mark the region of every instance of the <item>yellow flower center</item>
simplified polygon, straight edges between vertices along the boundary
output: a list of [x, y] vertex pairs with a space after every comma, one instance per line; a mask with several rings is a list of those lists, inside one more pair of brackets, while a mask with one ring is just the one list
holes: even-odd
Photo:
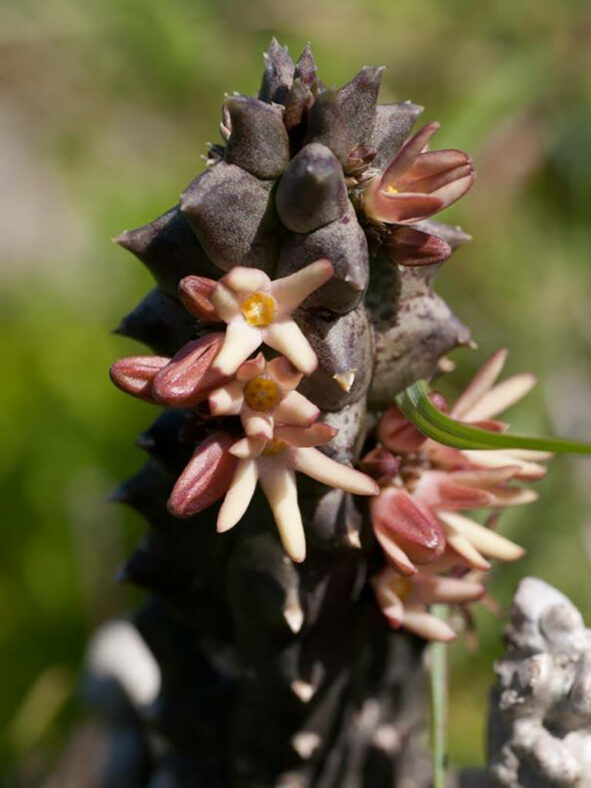
[[388, 185], [385, 191], [390, 194], [398, 194], [399, 192], [399, 190], [395, 187], [392, 185]]
[[271, 379], [259, 376], [252, 379], [247, 382], [244, 388], [244, 396], [247, 404], [252, 410], [267, 412], [272, 410], [277, 406], [280, 396], [280, 391], [276, 383]]
[[263, 456], [275, 456], [281, 452], [286, 448], [286, 443], [278, 439], [273, 439], [268, 441], [262, 453]]
[[242, 302], [241, 309], [245, 319], [250, 325], [257, 327], [265, 327], [271, 324], [275, 318], [276, 308], [276, 303], [274, 298], [270, 294], [259, 291], [255, 291]]
[[393, 591], [402, 601], [409, 596], [412, 589], [413, 582], [410, 577], [406, 577], [400, 576], [394, 580], [391, 586]]

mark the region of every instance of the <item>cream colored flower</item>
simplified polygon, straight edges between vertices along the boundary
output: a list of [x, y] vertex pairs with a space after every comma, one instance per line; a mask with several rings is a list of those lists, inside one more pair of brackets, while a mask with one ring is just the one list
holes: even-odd
[[261, 352], [253, 359], [247, 360], [238, 369], [234, 380], [214, 390], [209, 397], [209, 404], [212, 415], [240, 415], [243, 427], [247, 436], [271, 440], [275, 423], [309, 427], [320, 415], [319, 409], [303, 395], [295, 391], [303, 376], [285, 357], [279, 357], [267, 362]]
[[376, 495], [379, 491], [378, 485], [368, 476], [350, 467], [336, 462], [314, 447], [329, 442], [334, 436], [335, 430], [319, 421], [309, 427], [291, 426], [275, 426], [272, 440], [253, 438], [243, 438], [229, 450], [233, 455], [241, 458], [219, 513], [217, 527], [219, 532], [227, 531], [236, 525], [245, 513], [259, 481], [270, 505], [284, 548], [293, 561], [300, 562], [306, 558], [306, 544], [304, 530], [298, 502], [295, 472], [301, 472], [322, 483], [359, 495]]
[[263, 343], [283, 354], [298, 369], [305, 374], [313, 372], [317, 365], [316, 355], [306, 338], [291, 316], [293, 311], [313, 292], [332, 277], [334, 270], [329, 260], [318, 260], [293, 274], [273, 281], [263, 271], [254, 268], [236, 267], [219, 280], [209, 296], [219, 318], [227, 324], [224, 344], [212, 367], [225, 375], [233, 375], [241, 364]]

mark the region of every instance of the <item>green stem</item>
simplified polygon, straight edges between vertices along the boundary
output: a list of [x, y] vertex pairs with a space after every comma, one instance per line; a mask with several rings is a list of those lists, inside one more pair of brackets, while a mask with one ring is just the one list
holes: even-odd
[[[446, 782], [447, 749], [446, 734], [447, 710], [447, 644], [439, 642], [433, 642], [430, 647], [431, 710], [432, 757], [433, 771], [433, 788], [445, 788]], [[431, 613], [444, 621], [447, 617], [448, 606], [441, 604], [431, 605]]]

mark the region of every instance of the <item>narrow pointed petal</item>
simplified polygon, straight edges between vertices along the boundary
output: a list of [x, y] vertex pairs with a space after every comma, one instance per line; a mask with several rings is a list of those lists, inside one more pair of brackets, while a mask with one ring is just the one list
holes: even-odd
[[215, 322], [220, 320], [220, 319], [215, 307], [209, 298], [217, 285], [216, 281], [205, 277], [193, 276], [187, 276], [180, 281], [178, 289], [178, 295], [181, 302], [187, 311], [202, 322]]
[[235, 293], [241, 294], [248, 294], [254, 291], [261, 290], [268, 290], [271, 282], [267, 274], [261, 270], [250, 267], [238, 266], [233, 268], [220, 280], [223, 285]]
[[150, 402], [154, 402], [152, 394], [152, 381], [158, 372], [169, 363], [170, 359], [166, 357], [156, 356], [136, 356], [120, 359], [111, 366], [110, 375], [112, 381], [119, 389], [140, 399]]
[[551, 459], [553, 456], [553, 452], [523, 449], [510, 449], [506, 450], [506, 454], [512, 457], [526, 461], [530, 461], [535, 463], [545, 461]]
[[[450, 190], [443, 191], [443, 187], [461, 180], [469, 176], [474, 180], [473, 171], [471, 165], [466, 164], [454, 169], [437, 173], [415, 180], [406, 175], [401, 184], [401, 191], [411, 191], [421, 193], [428, 193], [440, 197], [444, 203], [448, 204], [443, 196]], [[463, 195], [467, 189], [463, 189], [459, 196]], [[453, 201], [460, 198], [456, 197]]]
[[409, 631], [427, 640], [443, 642], [451, 642], [457, 638], [457, 633], [444, 621], [427, 612], [423, 606], [419, 605], [404, 605], [404, 617], [402, 626]]
[[189, 517], [203, 510], [222, 497], [229, 487], [238, 462], [229, 452], [233, 439], [225, 433], [214, 433], [199, 445], [175, 485], [168, 501], [168, 508], [173, 515], [184, 518]]
[[307, 427], [288, 425], [280, 425], [275, 428], [275, 437], [291, 446], [298, 447], [311, 447], [325, 444], [331, 441], [337, 433], [338, 430], [322, 422], [317, 422]]
[[472, 171], [472, 173], [456, 179], [432, 192], [430, 196], [439, 198], [442, 204], [442, 209], [448, 207], [462, 198], [472, 186], [475, 180], [475, 175]]
[[243, 404], [244, 399], [243, 392], [243, 387], [238, 381], [231, 381], [231, 382], [215, 390], [209, 395], [208, 402], [211, 414], [215, 416], [224, 415], [235, 415], [239, 414]]
[[271, 291], [277, 302], [280, 314], [289, 314], [313, 292], [330, 279], [334, 273], [334, 268], [329, 260], [322, 259], [308, 265], [292, 274], [273, 281], [271, 285]]
[[271, 508], [285, 551], [294, 562], [302, 562], [306, 555], [306, 543], [302, 519], [298, 504], [297, 487], [294, 472], [279, 464], [271, 468], [267, 465], [265, 472], [261, 474], [260, 483]]
[[438, 603], [457, 604], [475, 601], [481, 598], [485, 592], [485, 587], [481, 584], [458, 578], [446, 577], [419, 573], [412, 581], [412, 590], [409, 596], [409, 603], [430, 604]]
[[514, 478], [519, 466], [514, 464], [497, 467], [491, 467], [479, 469], [466, 469], [453, 472], [449, 474], [450, 480], [454, 483], [471, 487], [480, 488], [488, 488], [508, 481]]
[[454, 474], [437, 471], [425, 471], [421, 475], [413, 491], [414, 498], [436, 509], [442, 508], [454, 510], [488, 507], [492, 506], [495, 499], [492, 493], [485, 490], [458, 484], [454, 480]]
[[388, 223], [407, 223], [416, 222], [429, 217], [441, 210], [444, 204], [439, 197], [427, 194], [411, 193], [388, 193], [379, 188], [375, 182], [368, 187], [364, 202], [365, 213], [372, 219]]
[[442, 554], [445, 547], [444, 533], [439, 522], [429, 507], [417, 500], [405, 490], [393, 487], [388, 487], [383, 489], [378, 497], [371, 503], [371, 517], [374, 530], [380, 541], [390, 538], [408, 557], [414, 563], [424, 564], [434, 560]]
[[380, 492], [377, 483], [368, 476], [348, 466], [339, 463], [331, 459], [315, 448], [294, 448], [292, 451], [295, 463], [295, 469], [329, 486], [344, 490], [353, 494], [362, 495], [376, 495]]
[[297, 388], [303, 377], [302, 373], [292, 365], [284, 356], [280, 356], [268, 362], [267, 367], [267, 372], [269, 376], [279, 387], [282, 391], [290, 391]]
[[440, 173], [454, 170], [461, 166], [471, 165], [471, 159], [465, 152], [455, 149], [443, 149], [441, 150], [431, 151], [420, 153], [409, 170], [405, 173], [405, 177], [409, 177], [416, 180], [431, 176]]
[[274, 420], [273, 416], [269, 414], [248, 409], [248, 411], [242, 415], [242, 422], [245, 432], [248, 437], [269, 440], [273, 439], [273, 432]]
[[236, 379], [241, 382], [246, 382], [260, 375], [264, 372], [266, 365], [266, 361], [262, 352], [258, 352], [257, 356], [244, 362], [238, 369], [236, 373]]
[[255, 458], [258, 457], [264, 448], [267, 441], [265, 439], [252, 437], [245, 437], [236, 442], [231, 446], [230, 451], [232, 455], [241, 459]]
[[258, 478], [256, 461], [252, 459], [244, 459], [239, 462], [219, 512], [217, 523], [217, 531], [221, 533], [229, 530], [237, 524], [247, 510], [254, 493]]
[[482, 571], [488, 571], [490, 568], [490, 564], [478, 551], [466, 537], [451, 528], [445, 528], [447, 548], [451, 548], [461, 559], [465, 563], [470, 567]]
[[492, 387], [498, 378], [503, 368], [507, 358], [508, 352], [506, 349], [500, 349], [493, 354], [478, 370], [456, 402], [451, 411], [451, 416], [455, 418], [464, 420], [466, 413], [472, 409], [479, 401]]
[[538, 493], [531, 489], [524, 487], [518, 487], [507, 486], [491, 488], [493, 499], [492, 507], [505, 508], [514, 506], [525, 505], [537, 501], [539, 497]]
[[391, 184], [399, 177], [403, 175], [414, 163], [434, 134], [439, 130], [440, 126], [439, 122], [433, 122], [424, 126], [420, 129], [404, 143], [382, 176], [382, 182], [383, 188], [387, 188]]
[[386, 557], [399, 572], [407, 576], [414, 575], [418, 570], [406, 553], [397, 543], [392, 533], [387, 531], [382, 525], [374, 526], [374, 533]]
[[371, 582], [375, 592], [379, 607], [391, 626], [397, 630], [401, 625], [404, 617], [404, 608], [401, 600], [392, 589], [390, 582], [393, 576], [393, 572], [390, 568], [386, 568], [373, 578]]
[[464, 419], [472, 421], [491, 418], [507, 409], [519, 401], [535, 386], [537, 379], [535, 375], [528, 373], [522, 373], [506, 379], [492, 388], [479, 399], [477, 403], [464, 414]]
[[155, 399], [162, 404], [177, 408], [192, 407], [202, 401], [212, 389], [226, 383], [227, 377], [213, 366], [213, 362], [222, 346], [224, 339], [224, 333], [210, 334], [186, 344], [154, 378], [152, 384], [152, 392]]
[[304, 426], [308, 426], [314, 422], [320, 415], [320, 410], [309, 400], [297, 391], [290, 391], [282, 400], [274, 412], [274, 417], [276, 422], [284, 424], [290, 424]]
[[233, 375], [250, 354], [260, 346], [263, 338], [260, 330], [252, 327], [243, 320], [237, 319], [228, 324], [226, 331], [223, 345], [213, 364], [212, 368], [227, 376]]
[[497, 533], [466, 517], [455, 512], [447, 511], [439, 511], [438, 516], [448, 531], [463, 535], [481, 553], [490, 558], [508, 562], [515, 561], [521, 558], [525, 552], [523, 548]]
[[545, 476], [547, 471], [545, 467], [537, 463], [527, 461], [516, 457], [514, 453], [510, 451], [489, 450], [465, 450], [461, 453], [468, 458], [473, 466], [481, 468], [493, 468], [504, 467], [512, 465], [516, 466], [518, 470], [514, 475], [515, 480], [534, 481]]
[[272, 324], [261, 331], [264, 342], [270, 347], [286, 356], [291, 363], [305, 374], [310, 374], [316, 369], [318, 362], [316, 355], [308, 341], [294, 320], [286, 320]]
[[212, 291], [209, 298], [221, 320], [229, 324], [234, 318], [240, 314], [240, 305], [239, 301], [234, 293], [220, 281], [216, 285]]

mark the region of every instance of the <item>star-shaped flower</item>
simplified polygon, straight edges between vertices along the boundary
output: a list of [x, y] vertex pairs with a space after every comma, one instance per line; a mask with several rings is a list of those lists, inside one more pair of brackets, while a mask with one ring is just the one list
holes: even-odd
[[240, 459], [219, 513], [217, 526], [219, 532], [227, 531], [236, 525], [245, 513], [259, 481], [270, 505], [284, 548], [293, 561], [300, 562], [305, 559], [306, 551], [305, 535], [298, 502], [295, 472], [299, 471], [324, 484], [359, 495], [376, 495], [380, 488], [369, 476], [348, 466], [338, 463], [314, 447], [329, 442], [335, 435], [335, 429], [319, 421], [308, 427], [281, 425], [275, 427], [272, 440], [245, 438], [235, 443], [229, 452]]
[[236, 267], [218, 281], [209, 296], [218, 317], [227, 324], [224, 344], [213, 365], [214, 369], [227, 376], [233, 375], [241, 364], [263, 343], [283, 354], [298, 369], [305, 374], [313, 372], [317, 365], [316, 355], [306, 338], [291, 316], [293, 312], [309, 295], [332, 277], [334, 270], [329, 260], [318, 260], [293, 274], [273, 281], [263, 271], [254, 268]]
[[463, 604], [480, 599], [486, 591], [483, 585], [464, 578], [442, 577], [423, 571], [411, 577], [403, 577], [391, 567], [385, 567], [372, 581], [379, 606], [393, 629], [403, 628], [427, 640], [449, 642], [457, 637], [456, 632], [446, 623], [429, 612], [428, 605], [437, 603], [452, 604]]
[[215, 390], [209, 396], [210, 410], [213, 416], [240, 415], [243, 427], [247, 436], [272, 440], [275, 423], [287, 424], [299, 426], [310, 426], [320, 415], [319, 409], [303, 395], [295, 391], [303, 376], [286, 358], [281, 356], [267, 362], [261, 352], [253, 359], [247, 360], [238, 369], [234, 380]]
[[475, 175], [470, 157], [461, 151], [453, 149], [434, 151], [425, 150], [431, 137], [441, 126], [435, 121], [425, 126], [405, 142], [385, 171], [371, 181], [364, 195], [364, 210], [368, 217], [381, 222], [401, 224], [418, 222], [444, 209], [462, 197], [474, 183]]

